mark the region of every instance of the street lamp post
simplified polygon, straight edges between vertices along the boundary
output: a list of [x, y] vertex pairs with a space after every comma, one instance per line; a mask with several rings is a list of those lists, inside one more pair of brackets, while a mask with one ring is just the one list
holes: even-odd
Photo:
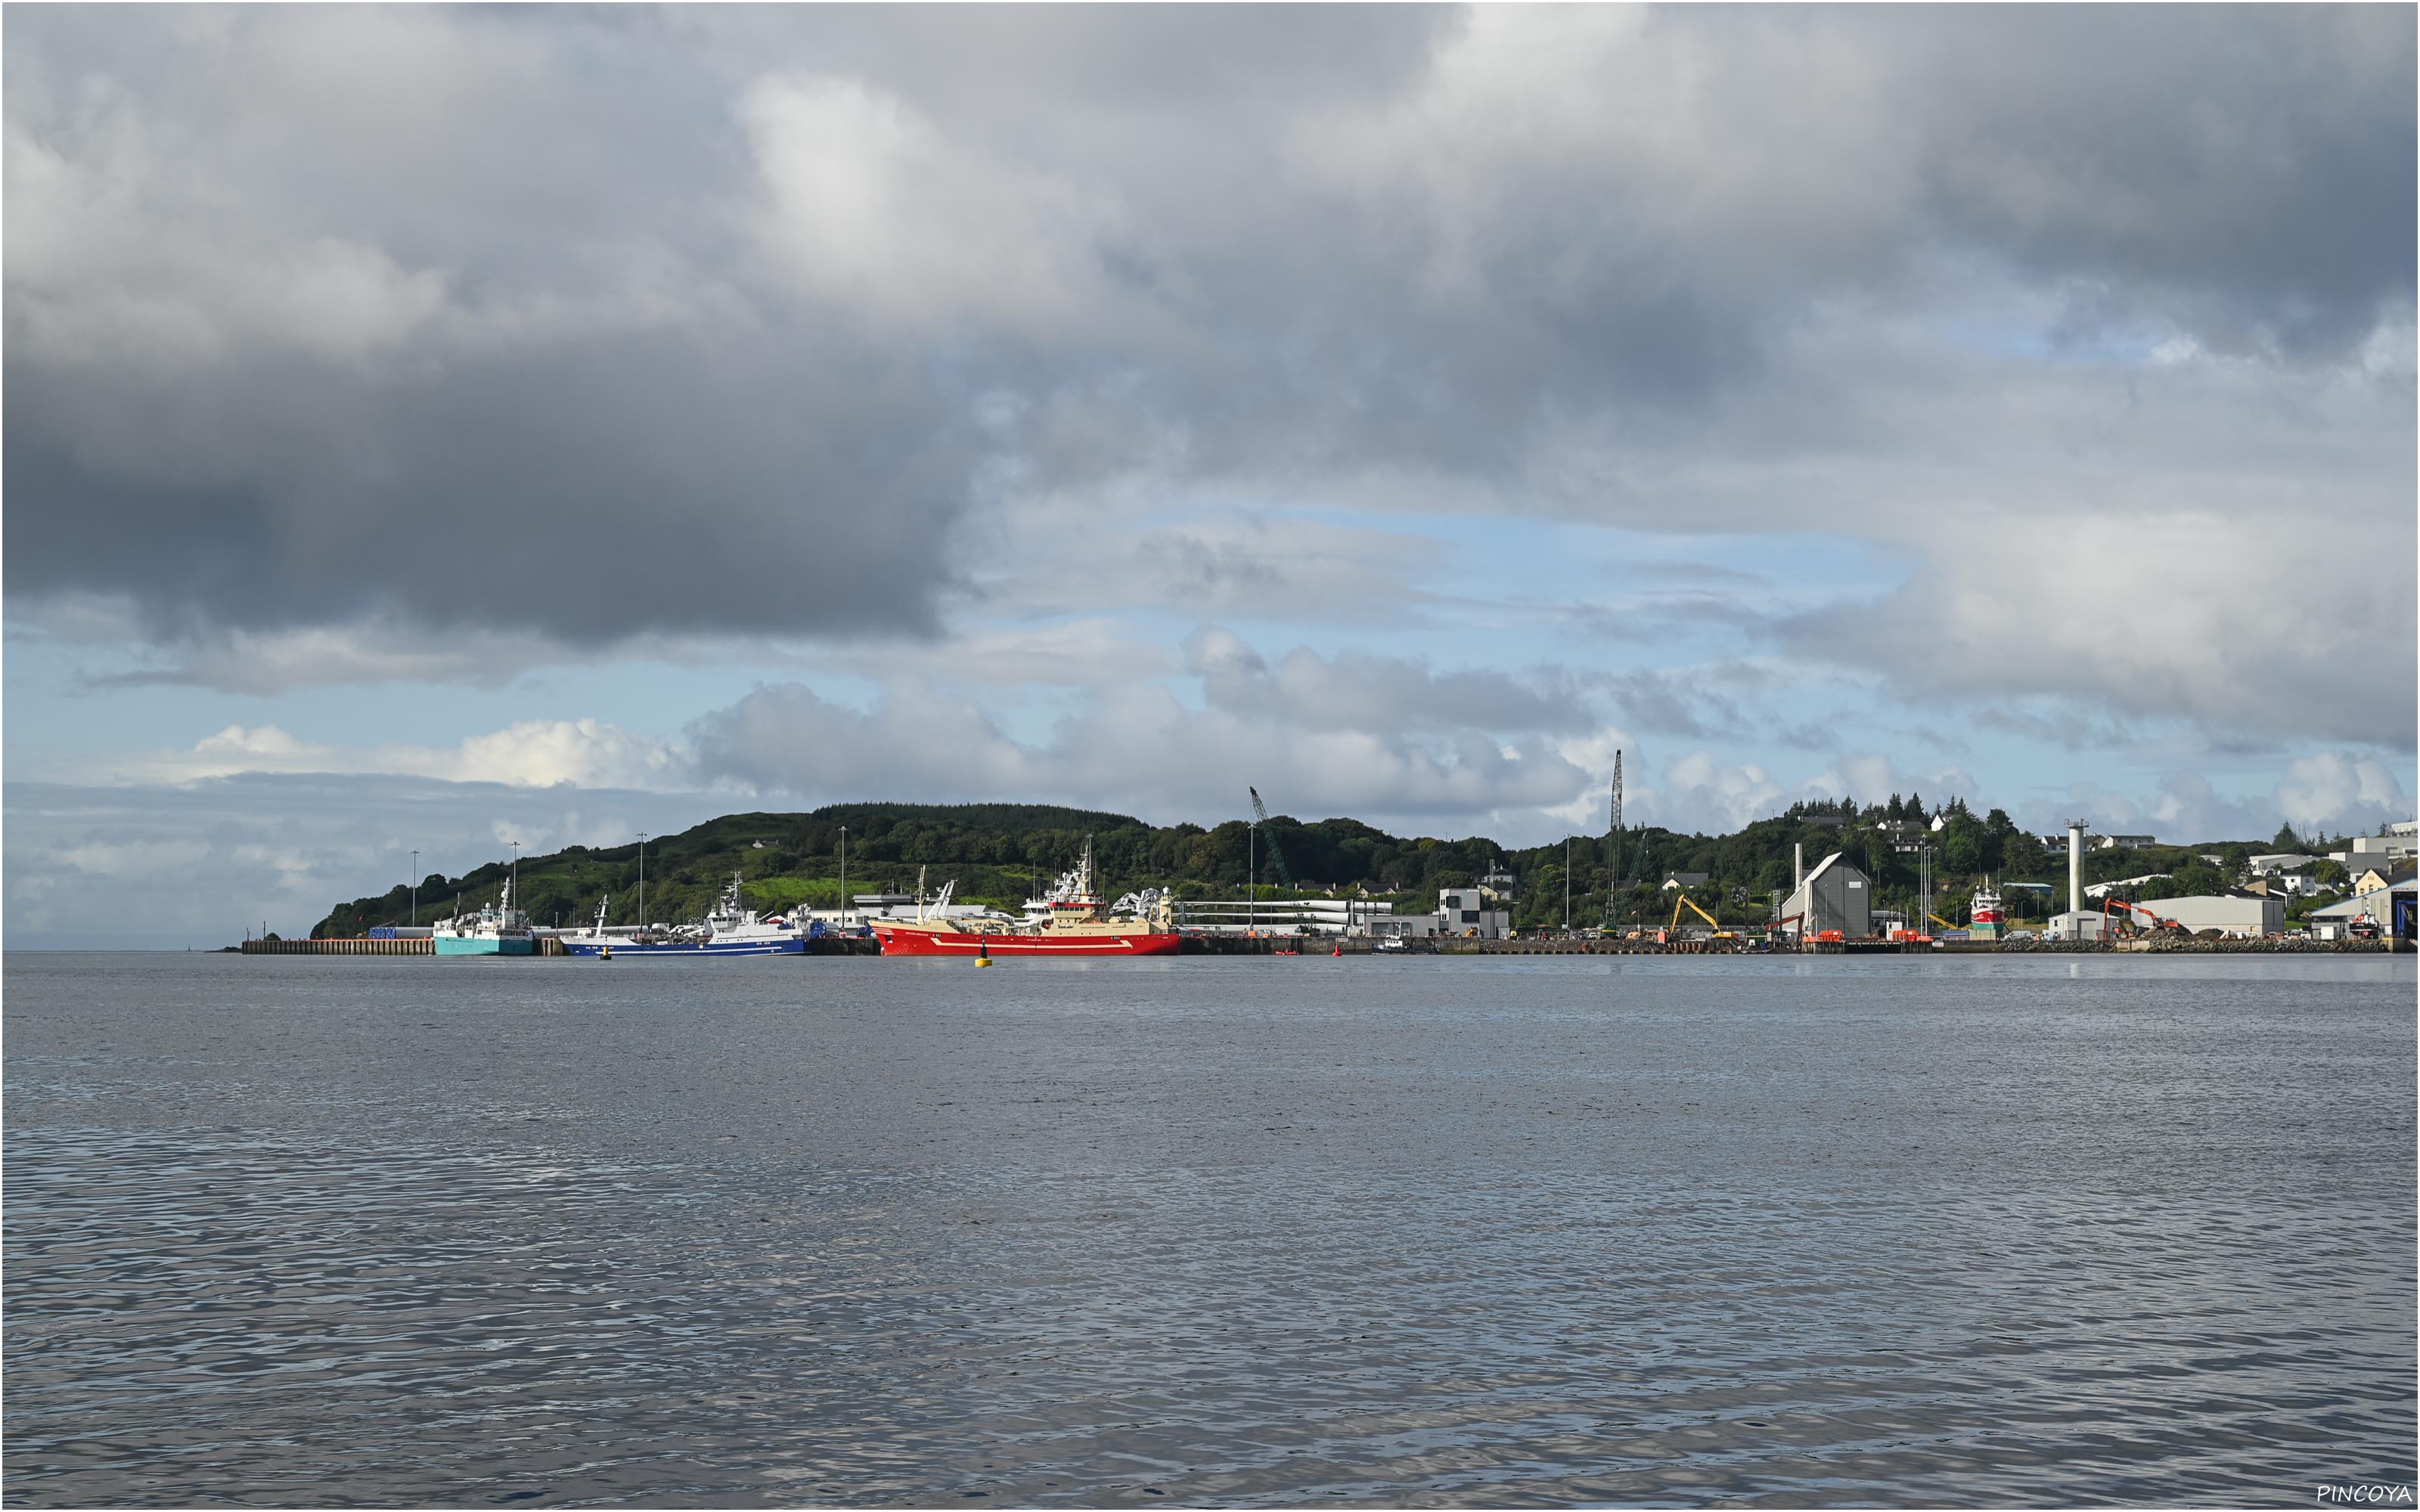
[[638, 911], [637, 928], [644, 936], [646, 928], [644, 903], [644, 841], [648, 837], [646, 832], [638, 832], [638, 883], [637, 891]]
[[411, 852], [412, 859], [411, 877], [408, 880], [411, 890], [411, 923], [416, 928], [416, 895], [418, 876], [417, 858], [420, 852], [416, 848]]
[[842, 891], [840, 914], [842, 930], [845, 933], [849, 926], [850, 910], [848, 906], [849, 901], [846, 885], [846, 845], [847, 828], [843, 825], [839, 829], [840, 883]]

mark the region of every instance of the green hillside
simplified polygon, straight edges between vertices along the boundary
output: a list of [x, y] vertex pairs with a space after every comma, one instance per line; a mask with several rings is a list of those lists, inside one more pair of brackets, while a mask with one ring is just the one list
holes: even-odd
[[[737, 812], [646, 843], [646, 912], [658, 922], [699, 917], [737, 869], [752, 907], [840, 906], [841, 829], [847, 827], [847, 892], [912, 891], [923, 867], [933, 888], [954, 879], [960, 898], [1014, 909], [1076, 863], [1090, 836], [1105, 893], [1164, 885], [1184, 898], [1239, 897], [1248, 884], [1248, 825], [1153, 826], [1128, 815], [1037, 805], [849, 803], [801, 813]], [[1808, 803], [1720, 837], [1647, 828], [1625, 833], [1610, 901], [1617, 918], [1654, 923], [1671, 913], [1672, 895], [1655, 890], [1671, 871], [1711, 873], [1690, 895], [1729, 923], [1761, 920], [1772, 893], [1790, 887], [1792, 844], [1804, 844], [1809, 866], [1838, 848], [1875, 879], [1878, 904], [1905, 907], [1916, 885], [1915, 857], [1895, 852], [1889, 823], [1921, 825], [1931, 816], [1920, 798], [1882, 804]], [[1277, 815], [1261, 848], [1263, 896], [1277, 896], [1269, 840], [1305, 895], [1360, 890], [1413, 912], [1432, 909], [1439, 888], [1472, 884], [1500, 857], [1520, 881], [1517, 928], [1558, 927], [1565, 907], [1564, 844], [1505, 851], [1487, 839], [1398, 838], [1346, 817], [1306, 823]], [[1935, 906], [1952, 919], [1980, 875], [2064, 886], [2066, 860], [1994, 810], [1981, 817], [1954, 801], [1935, 840]], [[520, 863], [521, 903], [539, 924], [585, 922], [609, 893], [611, 922], [637, 923], [638, 845], [528, 856]], [[2086, 862], [2087, 881], [2173, 872], [2165, 893], [2222, 892], [2227, 877], [2197, 856], [2225, 850], [2235, 862], [2257, 846], [2230, 844], [2092, 852]], [[1610, 846], [1602, 835], [1575, 837], [1571, 844], [1571, 913], [1575, 925], [1600, 924], [1607, 915]], [[509, 866], [502, 859], [455, 878], [433, 873], [420, 885], [420, 922], [493, 899]], [[335, 905], [312, 933], [339, 937], [406, 918], [409, 895], [403, 887]]]

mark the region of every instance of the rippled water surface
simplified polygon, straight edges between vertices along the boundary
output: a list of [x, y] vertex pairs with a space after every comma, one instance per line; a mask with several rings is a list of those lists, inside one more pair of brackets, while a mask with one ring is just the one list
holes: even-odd
[[5, 1494], [9, 1504], [1488, 1504], [2211, 1503], [2310, 1505], [2316, 1482], [2414, 1478], [2414, 976], [2409, 962], [2211, 959], [1905, 961], [1187, 959], [1151, 963], [329, 960], [17, 955], [6, 960]]

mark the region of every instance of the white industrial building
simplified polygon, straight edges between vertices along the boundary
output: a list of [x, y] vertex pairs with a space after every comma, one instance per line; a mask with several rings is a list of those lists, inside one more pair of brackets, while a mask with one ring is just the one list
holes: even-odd
[[2091, 899], [2106, 898], [2113, 890], [2132, 889], [2152, 881], [2172, 879], [2172, 873], [2159, 872], [2089, 885], [2085, 889], [2085, 897]]
[[[2282, 893], [2273, 895], [2238, 894], [2222, 897], [2204, 896], [2145, 900], [2135, 905], [2163, 919], [2170, 919], [2195, 933], [2213, 928], [2231, 937], [2252, 937], [2283, 933], [2286, 899]], [[2137, 923], [2145, 922], [2137, 914]]]
[[1439, 934], [1456, 937], [1474, 935], [1486, 939], [1500, 939], [1510, 936], [1512, 915], [1509, 906], [1509, 877], [1504, 894], [1485, 886], [1440, 891], [1437, 919]]
[[1499, 869], [1491, 870], [1476, 887], [1441, 889], [1436, 913], [1398, 915], [1392, 903], [1357, 898], [1327, 899], [1178, 901], [1174, 906], [1178, 928], [1188, 933], [1241, 935], [1248, 933], [1387, 938], [1476, 937], [1497, 939], [1510, 937], [1514, 878]]
[[2397, 832], [2382, 836], [2354, 837], [2347, 841], [2344, 849], [2331, 854], [2331, 857], [2354, 873], [2373, 867], [2390, 871], [2395, 864], [2420, 853], [2420, 840], [2406, 825], [2390, 826]]
[[2324, 857], [2298, 853], [2273, 853], [2252, 856], [2246, 862], [2247, 872], [2253, 875], [2275, 874], [2291, 871], [2301, 871], [2315, 865]]
[[920, 901], [915, 895], [902, 893], [869, 893], [853, 895], [845, 919], [840, 909], [797, 909], [800, 918], [810, 918], [830, 923], [862, 923], [926, 918], [970, 919], [989, 917], [1007, 917], [982, 903], [936, 903]]
[[1179, 901], [1173, 905], [1176, 922], [1181, 931], [1204, 933], [1303, 933], [1328, 936], [1399, 933], [1390, 927], [1397, 922], [1392, 903], [1349, 898], [1342, 899]]

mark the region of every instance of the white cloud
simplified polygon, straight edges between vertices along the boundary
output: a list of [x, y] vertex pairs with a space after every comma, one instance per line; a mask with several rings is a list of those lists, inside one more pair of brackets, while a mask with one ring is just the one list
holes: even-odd
[[2367, 833], [2380, 822], [2406, 821], [2414, 817], [2412, 795], [2401, 780], [2411, 770], [2401, 773], [2374, 756], [2346, 751], [2327, 751], [2295, 760], [2271, 795], [2279, 812], [2299, 829], [2325, 828], [2333, 832]]
[[1930, 810], [1953, 797], [1974, 798], [1976, 785], [1972, 776], [1952, 765], [1923, 774], [1908, 773], [1887, 755], [1872, 752], [1843, 753], [1816, 774], [1793, 781], [1776, 776], [1758, 762], [1727, 764], [1701, 748], [1666, 761], [1658, 781], [1633, 783], [1625, 819], [1690, 833], [1729, 833], [1759, 819], [1776, 815], [1796, 801], [1851, 798], [1861, 805], [1886, 801], [1892, 795], [1920, 797]]
[[678, 745], [639, 736], [594, 719], [521, 721], [500, 731], [470, 736], [452, 748], [402, 745], [353, 747], [302, 741], [279, 727], [230, 725], [184, 750], [155, 752], [148, 756], [77, 764], [82, 779], [148, 784], [179, 784], [254, 774], [388, 774], [530, 788], [563, 786], [640, 788], [688, 787], [691, 768], [689, 754]]
[[2001, 548], [1979, 550], [1956, 536], [1926, 540], [1924, 567], [1903, 587], [1868, 607], [1838, 607], [1787, 622], [1782, 642], [1799, 654], [1884, 671], [1894, 692], [1917, 701], [1994, 702], [2029, 696], [2085, 702], [2126, 715], [2187, 721], [2211, 736], [2410, 744], [2414, 721], [2415, 622], [2408, 571], [2386, 571], [2390, 552], [2347, 554], [2348, 536], [2326, 517], [2238, 517], [2149, 507], [2118, 516], [2041, 510]]
[[755, 228], [768, 257], [818, 301], [888, 325], [942, 330], [962, 319], [1038, 335], [1089, 328], [1123, 301], [1100, 268], [1104, 244], [1125, 236], [1115, 202], [1058, 175], [951, 138], [908, 102], [861, 80], [822, 74], [760, 78], [743, 93], [737, 110], [762, 179], [768, 205]]
[[[261, 775], [205, 779], [172, 788], [63, 786], [23, 780], [13, 770], [6, 790], [6, 939], [10, 949], [208, 949], [234, 942], [264, 924], [287, 936], [306, 933], [335, 903], [409, 883], [417, 848], [421, 872], [458, 875], [504, 856], [510, 838], [541, 851], [570, 843], [626, 844], [642, 829], [663, 834], [704, 821], [727, 806], [699, 795], [582, 790], [573, 803], [558, 791], [391, 776]], [[448, 899], [423, 891], [423, 922]]]

